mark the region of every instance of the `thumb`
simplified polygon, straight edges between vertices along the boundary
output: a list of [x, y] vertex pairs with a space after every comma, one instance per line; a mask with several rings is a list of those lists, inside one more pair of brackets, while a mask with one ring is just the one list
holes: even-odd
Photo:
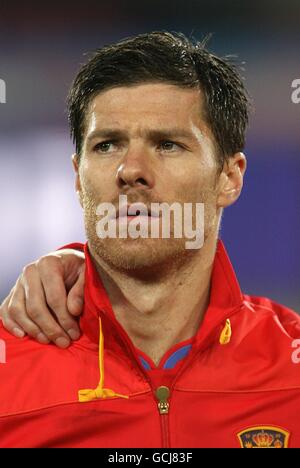
[[67, 307], [70, 314], [74, 316], [80, 316], [83, 311], [84, 297], [85, 275], [85, 263], [79, 268], [79, 274], [78, 278], [76, 282], [70, 290], [67, 299]]

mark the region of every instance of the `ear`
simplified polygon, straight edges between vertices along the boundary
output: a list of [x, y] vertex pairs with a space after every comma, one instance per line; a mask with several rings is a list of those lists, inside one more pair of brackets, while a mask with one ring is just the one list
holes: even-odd
[[77, 154], [73, 154], [72, 157], [72, 162], [75, 173], [75, 188], [81, 207], [83, 207], [82, 195], [82, 191], [80, 178], [79, 167], [80, 156]]
[[225, 208], [231, 205], [236, 202], [240, 195], [242, 190], [243, 184], [244, 175], [246, 170], [247, 165], [247, 161], [245, 155], [239, 151], [227, 160], [229, 161], [225, 161], [224, 167], [219, 177], [219, 187], [217, 201], [217, 206], [220, 208]]

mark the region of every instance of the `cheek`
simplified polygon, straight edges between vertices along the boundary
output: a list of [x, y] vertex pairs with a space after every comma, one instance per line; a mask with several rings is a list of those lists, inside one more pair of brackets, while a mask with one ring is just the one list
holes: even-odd
[[98, 203], [101, 201], [107, 201], [104, 199], [108, 197], [107, 188], [109, 185], [106, 179], [97, 175], [97, 173], [91, 170], [92, 171], [82, 171], [81, 176], [81, 183], [82, 191], [85, 197], [91, 200], [92, 199]]
[[[193, 197], [194, 201], [204, 191], [211, 191], [215, 186], [215, 179], [217, 171], [217, 163], [214, 156], [208, 148], [206, 152], [198, 153], [191, 153], [187, 154], [185, 159], [182, 159], [176, 163], [168, 175], [168, 179], [171, 185], [173, 185], [177, 192], [180, 191], [185, 199], [185, 197]], [[172, 180], [175, 182], [172, 184]]]
[[117, 181], [117, 166], [106, 163], [105, 165], [93, 158], [86, 157], [80, 171], [80, 175], [82, 188], [85, 193], [93, 194], [98, 202], [110, 202], [115, 199], [118, 192]]
[[202, 202], [206, 201], [211, 200], [215, 197], [215, 172], [210, 170], [208, 171], [198, 167], [186, 174], [184, 178], [177, 178], [174, 186], [176, 194], [175, 198], [176, 197], [183, 201], [196, 202]]

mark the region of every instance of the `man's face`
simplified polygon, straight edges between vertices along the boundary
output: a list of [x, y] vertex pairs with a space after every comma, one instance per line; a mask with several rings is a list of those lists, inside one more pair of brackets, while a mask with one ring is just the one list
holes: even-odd
[[115, 267], [128, 270], [156, 267], [170, 262], [175, 258], [184, 258], [188, 253], [185, 247], [186, 239], [140, 239], [100, 239], [96, 232], [96, 225], [99, 220], [95, 210], [100, 203], [109, 202], [118, 207], [119, 195], [127, 195], [129, 203], [141, 202], [149, 206], [152, 202], [161, 203], [205, 203], [205, 239], [213, 231], [218, 229], [220, 210], [217, 202], [219, 173], [213, 136], [203, 117], [203, 99], [200, 89], [184, 89], [174, 85], [155, 83], [125, 87], [119, 87], [98, 94], [93, 100], [86, 115], [86, 127], [80, 164], [75, 163], [75, 167], [78, 172], [77, 185], [84, 211], [86, 229], [90, 248], [92, 252]]

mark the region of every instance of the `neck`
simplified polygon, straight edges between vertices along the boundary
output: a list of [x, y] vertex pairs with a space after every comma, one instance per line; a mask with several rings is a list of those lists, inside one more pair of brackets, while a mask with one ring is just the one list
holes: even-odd
[[187, 257], [186, 261], [179, 264], [169, 265], [166, 269], [161, 266], [159, 274], [147, 275], [137, 277], [127, 272], [115, 270], [102, 259], [95, 255], [90, 247], [90, 251], [94, 262], [110, 300], [116, 318], [126, 331], [134, 344], [138, 348], [148, 355], [157, 366], [163, 356], [173, 345], [191, 338], [196, 334], [209, 303], [211, 276], [217, 241], [216, 237], [207, 239], [202, 249]]

